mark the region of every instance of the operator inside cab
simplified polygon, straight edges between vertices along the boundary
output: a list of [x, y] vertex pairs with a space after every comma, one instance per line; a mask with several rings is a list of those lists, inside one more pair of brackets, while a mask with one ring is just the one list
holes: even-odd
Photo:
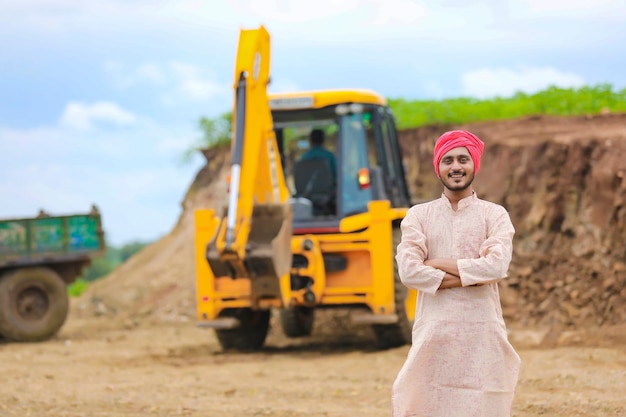
[[324, 147], [325, 138], [325, 134], [322, 129], [316, 128], [311, 130], [309, 138], [310, 148], [304, 153], [296, 164], [294, 171], [295, 183], [297, 196], [306, 198], [311, 200], [313, 204], [313, 210], [315, 215], [336, 215], [336, 199], [337, 165], [335, 154]]
[[324, 130], [316, 128], [311, 130], [310, 136], [309, 138], [310, 146], [309, 150], [302, 155], [301, 160], [314, 159], [318, 158], [328, 161], [333, 177], [336, 183], [336, 159], [335, 154], [324, 147], [325, 137]]

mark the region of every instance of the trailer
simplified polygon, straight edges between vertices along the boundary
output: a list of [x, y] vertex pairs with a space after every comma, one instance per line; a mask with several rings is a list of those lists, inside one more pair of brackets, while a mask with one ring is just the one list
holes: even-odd
[[36, 342], [46, 340], [55, 335], [65, 322], [69, 308], [67, 285], [75, 281], [86, 267], [90, 265], [92, 258], [103, 255], [105, 250], [104, 234], [99, 211], [94, 205], [89, 213], [55, 216], [51, 216], [42, 211], [34, 218], [0, 219], [0, 339], [16, 342]]

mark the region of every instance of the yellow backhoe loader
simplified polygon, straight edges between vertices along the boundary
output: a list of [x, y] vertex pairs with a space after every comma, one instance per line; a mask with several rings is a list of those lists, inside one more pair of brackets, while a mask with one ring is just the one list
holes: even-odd
[[[263, 26], [257, 29], [241, 30], [235, 68], [231, 172], [227, 207], [199, 209], [195, 213], [195, 240], [197, 284], [197, 317], [199, 326], [214, 328], [223, 350], [254, 350], [263, 347], [269, 328], [271, 310], [279, 311], [283, 332], [290, 338], [311, 335], [315, 309], [338, 307], [349, 308], [354, 323], [373, 326], [379, 349], [410, 344], [415, 295], [400, 283], [394, 256], [400, 236], [399, 225], [411, 203], [392, 114], [383, 97], [369, 90], [331, 90], [267, 95], [270, 73], [270, 36]], [[324, 138], [324, 151], [311, 149], [311, 137]]]

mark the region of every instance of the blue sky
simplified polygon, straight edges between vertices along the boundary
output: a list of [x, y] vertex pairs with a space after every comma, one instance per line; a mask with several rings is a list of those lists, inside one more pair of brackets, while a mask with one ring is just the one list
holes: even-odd
[[354, 87], [371, 88], [391, 98], [424, 99], [465, 96], [477, 97], [508, 96], [519, 90], [531, 93], [552, 85], [571, 87], [609, 82], [618, 90], [626, 87], [626, 0], [488, 0], [480, 1], [448, 0], [241, 0], [225, 1], [101, 0], [94, 2], [74, 0], [0, 0], [0, 218], [34, 216], [41, 207], [54, 214], [86, 213], [93, 202], [100, 207], [109, 244], [119, 245], [135, 240], [153, 240], [169, 232], [180, 215], [183, 196], [203, 162], [199, 155], [186, 165], [180, 165], [181, 154], [201, 136], [196, 123], [201, 116], [214, 117], [231, 109], [234, 59], [239, 29], [265, 25], [272, 36], [272, 91]]

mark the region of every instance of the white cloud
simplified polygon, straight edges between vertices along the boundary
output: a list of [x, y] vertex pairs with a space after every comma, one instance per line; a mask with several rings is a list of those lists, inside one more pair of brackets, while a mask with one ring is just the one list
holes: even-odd
[[350, 18], [344, 20], [342, 26], [351, 25], [360, 12], [365, 11], [372, 18], [366, 23], [385, 26], [391, 26], [400, 23], [412, 23], [425, 16], [425, 9], [421, 6], [419, 1], [413, 0], [320, 0], [312, 1], [290, 0], [238, 0], [233, 3], [236, 8], [245, 13], [253, 14], [265, 22], [289, 23], [316, 22], [322, 23], [325, 31], [335, 31], [343, 28], [330, 26], [323, 20], [335, 18], [339, 16], [346, 16]]
[[[374, 29], [377, 36], [389, 37], [396, 33], [433, 36], [454, 36], [448, 28], [458, 22], [472, 30], [457, 30], [456, 39], [465, 39], [487, 29], [480, 23], [492, 21], [494, 15], [507, 17], [507, 27], [516, 22], [526, 24], [528, 19], [549, 17], [564, 20], [571, 18], [590, 18], [596, 21], [622, 19], [626, 16], [625, 0], [534, 0], [482, 1], [478, 2], [407, 0], [232, 0], [228, 2], [210, 1], [197, 1], [139, 0], [130, 2], [122, 0], [102, 0], [94, 3], [77, 0], [22, 0], [0, 2], [0, 33], [4, 27], [69, 36], [78, 30], [85, 34], [100, 33], [110, 38], [112, 24], [117, 32], [129, 36], [138, 33], [160, 33], [170, 37], [190, 32], [204, 36], [235, 38], [238, 27], [265, 24], [271, 32], [283, 33], [290, 38], [333, 41], [333, 34], [346, 36], [357, 32], [365, 36]], [[520, 33], [514, 26], [511, 33]], [[459, 7], [466, 8], [460, 13]]]
[[427, 97], [438, 99], [445, 97], [445, 89], [440, 82], [430, 79], [432, 80], [425, 80], [422, 85], [425, 93]]
[[108, 76], [115, 87], [121, 90], [126, 90], [137, 86], [141, 84], [148, 84], [152, 86], [162, 86], [167, 84], [168, 80], [168, 75], [166, 69], [161, 65], [154, 63], [144, 63], [132, 69], [127, 69], [121, 62], [108, 60], [104, 62], [103, 67], [105, 72]]
[[373, 22], [376, 24], [385, 26], [390, 25], [396, 25], [400, 23], [414, 23], [426, 16], [426, 9], [415, 0], [375, 0], [374, 2], [377, 6], [374, 12], [374, 17]]
[[55, 35], [66, 35], [78, 30], [88, 33], [100, 32], [109, 35], [116, 33], [158, 32], [173, 33], [181, 30], [188, 31], [190, 22], [196, 30], [202, 26], [216, 28], [230, 28], [241, 22], [241, 13], [236, 13], [228, 2], [208, 1], [137, 0], [133, 1], [119, 0], [101, 0], [97, 2], [87, 2], [80, 0], [22, 0], [18, 1], [0, 1], [0, 29], [7, 26]]
[[158, 87], [164, 103], [180, 103], [180, 100], [205, 101], [224, 97], [230, 87], [230, 82], [217, 82], [208, 69], [185, 62], [175, 61], [160, 64], [154, 63], [144, 63], [134, 68], [126, 68], [120, 62], [108, 61], [104, 65], [105, 71], [109, 76], [114, 86], [122, 90], [137, 88], [142, 84], [147, 84], [153, 87]]
[[200, 67], [185, 63], [177, 62], [171, 62], [169, 66], [172, 70], [176, 79], [177, 87], [178, 92], [188, 99], [202, 101], [219, 97], [228, 91], [227, 86], [223, 83], [218, 83], [212, 80]]
[[82, 130], [88, 130], [93, 129], [95, 123], [99, 123], [119, 125], [129, 125], [135, 122], [137, 118], [134, 114], [122, 108], [117, 104], [103, 101], [92, 104], [87, 104], [80, 102], [71, 102], [67, 104], [61, 117], [60, 122], [61, 126], [73, 129]]
[[164, 72], [160, 66], [152, 63], [147, 63], [149, 64], [144, 64], [138, 67], [136, 71], [138, 78], [147, 80], [155, 84], [163, 84], [166, 80], [166, 76]]
[[140, 129], [105, 132], [95, 129], [88, 132], [68, 129], [46, 128], [23, 130], [0, 128], [0, 195], [12, 196], [0, 205], [0, 218], [35, 216], [39, 207], [57, 215], [87, 212], [92, 203], [97, 204], [103, 214], [104, 226], [111, 243], [118, 245], [137, 239], [152, 239], [168, 232], [180, 214], [182, 198], [202, 161], [196, 160], [190, 165], [180, 166], [180, 148], [185, 141], [191, 141], [192, 130], [187, 126], [154, 126], [147, 124]]
[[528, 11], [533, 14], [544, 15], [549, 15], [561, 17], [589, 17], [590, 15], [601, 16], [609, 16], [617, 14], [622, 16], [626, 15], [626, 8], [623, 0], [596, 0], [592, 1], [586, 0], [527, 0]]
[[283, 78], [279, 79], [281, 80], [276, 80], [272, 79], [268, 87], [268, 92], [273, 93], [283, 93], [287, 92], [300, 91], [301, 89], [295, 81]]
[[541, 68], [522, 68], [517, 70], [502, 68], [485, 68], [469, 72], [462, 75], [462, 89], [464, 95], [480, 98], [485, 98], [499, 96], [510, 96], [519, 91], [527, 93], [534, 93], [551, 86], [556, 86], [564, 88], [573, 87], [580, 87], [585, 85], [585, 80], [580, 76], [574, 73], [562, 71], [549, 67]]
[[16, 167], [0, 185], [0, 194], [13, 196], [4, 203], [0, 211], [0, 218], [27, 217], [34, 216], [40, 208], [54, 215], [60, 215], [85, 212], [89, 211], [91, 204], [96, 204], [102, 213], [105, 231], [111, 243], [118, 245], [137, 239], [151, 239], [168, 232], [180, 214], [181, 210], [180, 203], [191, 180], [191, 174], [169, 166], [154, 166], [150, 168], [134, 169], [130, 166], [119, 172], [107, 169], [106, 164], [97, 163], [87, 167], [66, 162], [59, 164], [42, 161], [36, 161], [20, 167]]
[[74, 210], [88, 210], [91, 202], [74, 186], [79, 182], [90, 179], [89, 173], [82, 173], [85, 175], [75, 175], [71, 167], [60, 161], [62, 157], [58, 161], [52, 160], [44, 162], [40, 160], [26, 161], [12, 168], [11, 172], [6, 174], [8, 181], [0, 183], [0, 194], [14, 196], [3, 204], [2, 211], [6, 213], [22, 213], [26, 218], [31, 212], [33, 216], [37, 209], [41, 208], [61, 214], [66, 214]]
[[[157, 142], [155, 146], [155, 150], [162, 155], [181, 155], [188, 149], [193, 145], [194, 141], [189, 139], [194, 137], [191, 135], [182, 135], [177, 137], [169, 136], [171, 137], [166, 137]], [[199, 131], [195, 136], [200, 136]]]
[[273, 21], [290, 23], [311, 21], [335, 16], [354, 9], [359, 5], [359, 0], [320, 0], [312, 1], [290, 0], [239, 0], [232, 2], [239, 10], [254, 14], [264, 21]]

